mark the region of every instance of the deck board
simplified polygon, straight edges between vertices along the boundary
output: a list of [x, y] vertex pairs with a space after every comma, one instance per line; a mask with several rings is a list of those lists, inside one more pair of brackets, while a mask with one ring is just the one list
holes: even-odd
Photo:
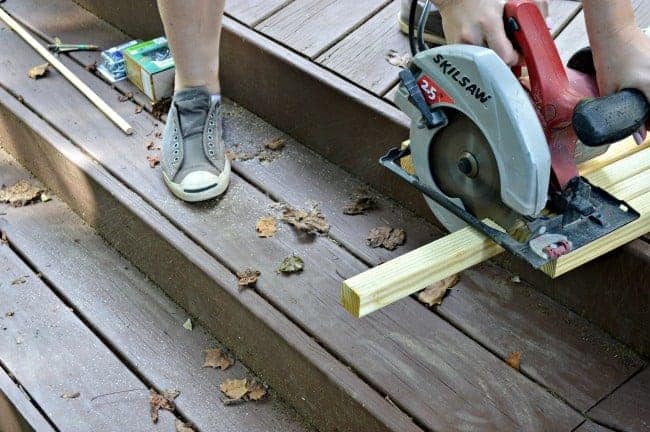
[[[149, 394], [146, 384], [136, 377], [66, 306], [7, 245], [0, 245], [0, 293], [2, 297], [2, 330], [0, 334], [0, 360], [30, 394], [58, 429], [68, 431], [152, 430], [167, 431], [173, 429], [174, 417], [171, 413], [162, 412], [158, 424], [154, 425], [149, 416]], [[111, 395], [94, 400], [95, 396], [137, 388], [134, 392]], [[80, 392], [79, 397], [72, 399], [62, 399], [63, 393]], [[12, 286], [12, 281], [22, 277], [27, 282]], [[13, 317], [4, 316], [9, 312], [13, 312]]]
[[[203, 326], [195, 322], [193, 330], [189, 332], [182, 326], [188, 315], [130, 263], [108, 245], [87, 225], [56, 197], [45, 205], [28, 206], [16, 209], [1, 205], [6, 223], [1, 227], [7, 234], [13, 247], [29, 258], [32, 265], [92, 324], [94, 331], [111, 342], [111, 346], [143, 376], [158, 388], [176, 388], [182, 393], [175, 401], [180, 412], [201, 430], [279, 430], [291, 432], [305, 431], [295, 415], [273, 397], [269, 403], [224, 406], [220, 399], [219, 383], [227, 379], [253, 376], [240, 361], [224, 372], [203, 368], [204, 350], [222, 345], [209, 335]], [[0, 150], [0, 184], [10, 184], [30, 177], [24, 169], [16, 169], [17, 163]]]
[[11, 432], [25, 432], [29, 431], [46, 432], [56, 432], [39, 411], [22, 388], [0, 367], [0, 430]]
[[255, 28], [263, 34], [288, 46], [306, 56], [314, 58], [344, 37], [355, 28], [371, 17], [379, 10], [388, 3], [388, 0], [295, 0], [270, 17], [258, 24]]
[[[84, 106], [85, 102], [58, 82], [56, 75], [35, 85], [5, 71], [3, 80], [22, 94], [26, 101], [48, 119], [66, 130], [72, 139], [168, 216], [183, 222], [179, 224], [188, 230], [193, 238], [234, 269], [252, 265], [262, 270], [264, 276], [258, 283], [257, 289], [310, 331], [375, 385], [382, 387], [391, 398], [423, 422], [442, 428], [459, 423], [468, 411], [487, 422], [509, 428], [518, 423], [533, 427], [548, 422], [547, 426], [565, 428], [575, 424], [579, 417], [544, 391], [512, 370], [433, 314], [419, 314], [422, 308], [411, 300], [384, 317], [363, 322], [351, 322], [338, 305], [338, 271], [344, 275], [364, 267], [327, 239], [319, 239], [311, 244], [298, 244], [290, 231], [282, 230], [278, 238], [269, 241], [257, 239], [252, 228], [257, 217], [267, 212], [271, 201], [236, 177], [227, 196], [216, 206], [212, 204], [190, 207], [169, 198], [157, 172], [145, 165], [143, 143], [136, 140], [150, 131], [150, 120], [133, 114], [128, 106], [116, 107], [136, 126], [136, 136], [129, 138], [115, 138], [114, 130], [107, 128], [104, 118], [90, 109], [85, 123], [72, 127], [69, 106]], [[280, 259], [294, 251], [304, 257], [309, 271], [305, 278], [281, 278], [274, 273], [276, 263], [262, 256], [250, 256], [249, 250], [259, 249], [261, 243], [266, 255]], [[27, 54], [23, 60], [12, 63], [12, 70], [17, 71], [33, 61]], [[92, 83], [102, 95], [110, 95], [111, 90]], [[56, 94], [61, 91], [68, 93], [64, 104]], [[313, 320], [325, 311], [328, 319]], [[436, 377], [454, 389], [443, 386], [431, 377]], [[481, 383], [480, 391], [473, 383]], [[337, 321], [337, 329], [330, 325]]]
[[283, 7], [291, 2], [293, 0], [268, 0], [264, 1], [254, 0], [227, 0], [225, 6], [225, 13], [247, 25], [253, 27], [258, 23], [279, 10]]

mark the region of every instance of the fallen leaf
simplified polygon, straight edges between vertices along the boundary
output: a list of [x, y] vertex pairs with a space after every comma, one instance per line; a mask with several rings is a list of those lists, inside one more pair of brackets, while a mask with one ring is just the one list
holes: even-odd
[[219, 387], [222, 393], [223, 393], [231, 399], [235, 399], [235, 400], [243, 398], [249, 391], [248, 386], [248, 381], [245, 377], [244, 379], [233, 379], [227, 380], [221, 383]]
[[320, 233], [321, 234], [325, 234], [329, 232], [330, 226], [326, 221], [324, 217], [320, 212], [317, 206], [314, 206], [310, 211], [295, 209], [289, 206], [285, 206], [282, 212], [282, 220], [293, 226], [298, 230], [313, 235]]
[[238, 285], [243, 287], [248, 286], [254, 285], [261, 274], [261, 272], [257, 270], [248, 268], [244, 270], [236, 273], [238, 278], [239, 278]]
[[382, 247], [388, 250], [394, 250], [399, 246], [404, 244], [406, 239], [406, 234], [404, 230], [399, 228], [392, 228], [384, 226], [382, 227], [373, 228], [369, 233], [367, 237], [367, 242], [370, 247], [375, 248]]
[[266, 216], [268, 217], [263, 217], [258, 220], [256, 224], [256, 230], [258, 237], [265, 238], [273, 237], [277, 230], [276, 221], [273, 216]]
[[189, 318], [184, 322], [183, 327], [187, 330], [192, 332], [193, 326], [192, 322], [190, 318]]
[[422, 303], [430, 307], [441, 304], [444, 296], [446, 295], [447, 291], [457, 284], [459, 280], [459, 274], [455, 274], [438, 282], [437, 282], [426, 288], [418, 293], [418, 300]]
[[21, 180], [10, 187], [0, 189], [0, 203], [8, 203], [15, 207], [21, 207], [33, 203], [41, 198], [41, 194], [45, 191], [41, 188], [33, 185], [27, 180]]
[[217, 368], [221, 370], [225, 370], [234, 364], [234, 359], [229, 355], [220, 349], [219, 348], [215, 348], [204, 351], [206, 353], [204, 362], [203, 367]]
[[85, 66], [85, 69], [90, 72], [93, 73], [95, 73], [97, 69], [97, 61], [94, 62], [90, 64]]
[[248, 391], [246, 398], [252, 401], [259, 401], [265, 397], [267, 393], [267, 389], [265, 385], [257, 380], [254, 379], [249, 381], [247, 385]]
[[172, 412], [176, 411], [175, 410], [175, 405], [173, 401], [174, 398], [169, 399], [163, 395], [159, 394], [152, 389], [150, 392], [149, 405], [150, 403], [150, 416], [153, 423], [157, 423], [159, 418], [159, 411], [162, 409]]
[[410, 59], [410, 54], [402, 54], [397, 51], [391, 48], [386, 55], [386, 59], [391, 65], [396, 66], [402, 68], [406, 68]]
[[361, 196], [361, 194], [344, 205], [343, 209], [343, 213], [347, 215], [357, 215], [364, 214], [367, 210], [371, 210], [376, 207], [376, 203], [373, 197], [369, 196]]
[[143, 110], [142, 106], [138, 105], [137, 104], [134, 110], [135, 114], [138, 114], [142, 112]]
[[26, 277], [28, 276], [22, 276], [18, 278], [11, 282], [11, 285], [18, 285], [23, 284], [27, 282]]
[[61, 398], [66, 399], [74, 399], [79, 397], [81, 393], [77, 392], [66, 392], [61, 395]]
[[38, 79], [47, 75], [49, 70], [49, 63], [45, 63], [34, 67], [29, 70], [28, 74], [29, 78], [34, 79]]
[[278, 273], [293, 273], [302, 271], [304, 268], [304, 263], [302, 259], [296, 255], [292, 255], [292, 256], [285, 258], [282, 262], [278, 268]]
[[119, 95], [118, 97], [118, 101], [121, 102], [125, 102], [130, 100], [133, 98], [133, 94], [131, 92], [127, 92], [127, 93]]
[[171, 98], [166, 98], [156, 102], [152, 104], [152, 114], [155, 119], [161, 120], [162, 116], [168, 113], [171, 106]]
[[520, 366], [520, 362], [522, 354], [521, 352], [515, 351], [516, 352], [512, 352], [505, 358], [505, 362], [511, 367], [516, 370], [519, 370]]
[[286, 144], [286, 139], [282, 138], [276, 138], [268, 141], [264, 144], [265, 149], [266, 148], [274, 151], [282, 149]]
[[147, 150], [151, 151], [156, 150], [160, 150], [160, 147], [153, 142], [155, 141], [151, 141], [147, 143], [146, 148]]
[[195, 430], [193, 429], [189, 423], [185, 423], [178, 419], [177, 420], [176, 418], [175, 423], [176, 432], [195, 432]]
[[160, 162], [160, 155], [149, 155], [146, 157], [150, 167], [153, 168], [155, 168]]

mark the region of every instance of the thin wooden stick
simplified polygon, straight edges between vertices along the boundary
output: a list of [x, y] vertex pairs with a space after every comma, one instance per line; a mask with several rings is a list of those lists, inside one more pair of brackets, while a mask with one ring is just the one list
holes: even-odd
[[107, 104], [91, 89], [43, 46], [4, 10], [0, 7], [0, 18], [13, 30], [57, 70], [101, 111], [125, 133], [129, 135], [133, 133], [133, 128], [116, 112]]

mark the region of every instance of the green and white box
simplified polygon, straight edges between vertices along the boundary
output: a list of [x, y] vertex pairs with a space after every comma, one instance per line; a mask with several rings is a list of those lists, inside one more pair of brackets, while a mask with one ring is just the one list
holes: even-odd
[[160, 37], [155, 39], [139, 43], [129, 48], [124, 51], [124, 56], [127, 72], [127, 77], [154, 102], [173, 96], [175, 68], [174, 60], [169, 49], [167, 41], [165, 37]]

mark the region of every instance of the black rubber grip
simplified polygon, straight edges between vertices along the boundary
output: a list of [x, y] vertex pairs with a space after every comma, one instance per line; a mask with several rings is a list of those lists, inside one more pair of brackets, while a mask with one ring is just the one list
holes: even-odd
[[572, 123], [577, 136], [583, 144], [593, 147], [609, 144], [619, 141], [633, 134], [646, 122], [650, 111], [650, 105], [644, 94], [635, 89], [625, 89], [617, 93], [608, 96], [592, 99], [585, 99], [576, 106], [573, 116]]

